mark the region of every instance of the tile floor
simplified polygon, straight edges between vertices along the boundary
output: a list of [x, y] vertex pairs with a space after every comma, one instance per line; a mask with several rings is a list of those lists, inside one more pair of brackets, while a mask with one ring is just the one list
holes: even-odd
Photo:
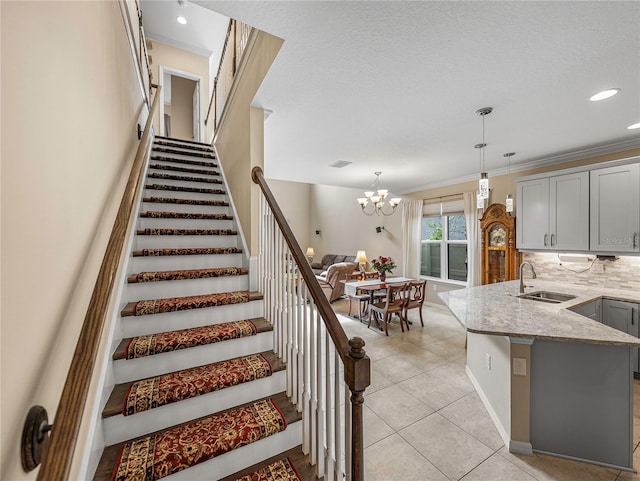
[[[417, 311], [410, 312], [410, 318], [414, 321], [411, 331], [402, 333], [397, 322], [389, 328], [389, 338], [376, 329], [368, 329], [356, 319], [347, 317], [348, 301], [340, 300], [333, 304], [348, 336], [360, 336], [366, 341], [366, 351], [371, 360], [372, 374], [371, 386], [366, 390], [364, 411], [365, 429], [365, 480], [370, 481], [442, 481], [453, 480], [476, 481], [525, 481], [541, 480], [576, 481], [640, 481], [640, 475], [544, 455], [524, 456], [509, 453], [464, 371], [465, 362], [464, 331], [447, 309], [424, 306], [425, 328], [420, 327]], [[640, 468], [640, 406], [634, 424], [634, 465]], [[636, 380], [636, 407], [640, 401], [640, 384]]]

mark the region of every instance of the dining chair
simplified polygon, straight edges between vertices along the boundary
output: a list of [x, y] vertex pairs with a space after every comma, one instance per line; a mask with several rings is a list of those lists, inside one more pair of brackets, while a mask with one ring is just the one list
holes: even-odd
[[409, 330], [409, 326], [404, 315], [404, 309], [405, 305], [408, 300], [408, 283], [387, 285], [387, 294], [384, 301], [370, 304], [369, 307], [369, 318], [368, 327], [370, 327], [372, 319], [375, 317], [378, 324], [381, 320], [384, 324], [385, 333], [388, 337], [388, 325], [393, 314], [397, 314], [400, 319], [400, 325], [403, 333], [404, 329], [403, 323], [407, 323], [407, 330]]
[[408, 299], [404, 308], [404, 318], [408, 323], [408, 309], [419, 309], [419, 312], [421, 324], [424, 328], [422, 309], [425, 298], [426, 284], [426, 280], [421, 280], [423, 281], [408, 282]]
[[358, 288], [355, 294], [348, 295], [349, 303], [349, 308], [348, 315], [351, 316], [352, 302], [358, 302], [358, 317], [362, 323], [363, 319], [363, 315], [366, 311], [367, 306], [369, 302], [370, 295], [366, 293], [362, 293]]

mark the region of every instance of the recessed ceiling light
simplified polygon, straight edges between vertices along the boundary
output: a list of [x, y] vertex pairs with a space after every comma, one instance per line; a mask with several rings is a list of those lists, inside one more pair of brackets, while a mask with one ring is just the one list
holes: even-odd
[[606, 99], [611, 97], [617, 94], [621, 90], [618, 88], [612, 88], [614, 89], [610, 89], [604, 90], [595, 94], [591, 96], [589, 100], [592, 101], [597, 101]]
[[640, 127], [640, 122], [638, 122], [628, 126], [627, 129], [631, 130], [635, 129], [639, 129]]
[[183, 25], [187, 24], [187, 22], [186, 18], [182, 16], [178, 16], [176, 19], [178, 23], [179, 23]]

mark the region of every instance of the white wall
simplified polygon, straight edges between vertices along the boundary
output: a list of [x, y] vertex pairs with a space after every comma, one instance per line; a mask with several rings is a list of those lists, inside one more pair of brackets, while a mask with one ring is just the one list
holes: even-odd
[[1, 478], [8, 480], [34, 479], [37, 471], [27, 474], [22, 471], [18, 449], [23, 422], [30, 405], [45, 405], [51, 420], [54, 416], [71, 359], [137, 146], [136, 127], [143, 110], [142, 91], [139, 85], [118, 1], [69, 2], [57, 1], [33, 2], [4, 2], [0, 4], [2, 69], [1, 112], [1, 299]]

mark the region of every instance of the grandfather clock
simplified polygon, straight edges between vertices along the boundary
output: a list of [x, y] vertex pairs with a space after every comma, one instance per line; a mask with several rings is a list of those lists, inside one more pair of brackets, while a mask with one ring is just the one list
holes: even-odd
[[505, 206], [501, 204], [492, 204], [487, 209], [480, 221], [481, 233], [482, 263], [482, 284], [487, 284], [517, 279], [517, 271], [523, 255], [515, 249], [515, 219], [510, 213], [506, 212]]

